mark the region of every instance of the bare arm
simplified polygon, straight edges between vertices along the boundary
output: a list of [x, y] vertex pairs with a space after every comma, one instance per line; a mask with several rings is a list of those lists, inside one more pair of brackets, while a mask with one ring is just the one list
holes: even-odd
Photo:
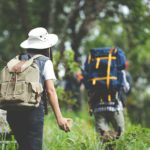
[[49, 101], [51, 105], [53, 110], [58, 124], [61, 129], [67, 132], [67, 131], [71, 130], [69, 128], [68, 120], [70, 119], [66, 118], [63, 117], [61, 112], [60, 109], [58, 100], [55, 88], [52, 80], [47, 80], [45, 81], [46, 89]]

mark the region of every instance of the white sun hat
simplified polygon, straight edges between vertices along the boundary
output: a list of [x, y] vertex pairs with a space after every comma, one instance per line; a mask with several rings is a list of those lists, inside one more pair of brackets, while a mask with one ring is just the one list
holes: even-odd
[[41, 27], [39, 27], [32, 29], [28, 34], [28, 39], [24, 41], [20, 44], [21, 47], [27, 49], [31, 48], [36, 49], [44, 49], [49, 48], [53, 46], [57, 43], [58, 39], [58, 36], [55, 34], [49, 34], [45, 28]]

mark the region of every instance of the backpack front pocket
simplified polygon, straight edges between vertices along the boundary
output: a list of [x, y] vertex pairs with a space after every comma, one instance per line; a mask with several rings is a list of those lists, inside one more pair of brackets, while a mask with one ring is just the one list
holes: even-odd
[[0, 96], [0, 100], [1, 102], [5, 101], [3, 102], [7, 101], [11, 101], [12, 103], [18, 101], [16, 102], [20, 102], [25, 101], [25, 95], [24, 95], [28, 89], [27, 90], [27, 86], [24, 81], [19, 81], [21, 82], [7, 82], [1, 83]]

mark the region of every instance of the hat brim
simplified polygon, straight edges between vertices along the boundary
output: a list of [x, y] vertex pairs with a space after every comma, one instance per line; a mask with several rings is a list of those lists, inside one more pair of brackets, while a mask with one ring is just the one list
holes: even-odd
[[42, 40], [35, 38], [37, 39], [31, 39], [29, 38], [21, 43], [20, 46], [23, 48], [27, 49], [31, 48], [36, 49], [44, 49], [49, 48], [55, 45], [56, 45], [57, 41], [58, 43], [58, 38], [56, 34], [48, 34], [47, 36], [47, 40], [45, 41], [40, 41]]

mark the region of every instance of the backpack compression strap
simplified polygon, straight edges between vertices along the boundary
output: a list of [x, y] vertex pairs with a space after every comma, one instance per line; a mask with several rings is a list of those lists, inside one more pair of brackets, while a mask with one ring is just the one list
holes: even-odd
[[[110, 57], [97, 57], [96, 60], [96, 69], [98, 69], [100, 65], [100, 60], [110, 59], [108, 58]], [[112, 60], [116, 60], [116, 56], [112, 56], [111, 59]]]
[[[108, 91], [110, 87], [110, 73], [111, 65], [112, 55], [112, 51], [115, 49], [110, 49], [108, 57], [108, 62], [107, 71], [107, 75], [106, 84]], [[111, 101], [111, 96], [112, 95], [108, 94], [108, 101]]]

